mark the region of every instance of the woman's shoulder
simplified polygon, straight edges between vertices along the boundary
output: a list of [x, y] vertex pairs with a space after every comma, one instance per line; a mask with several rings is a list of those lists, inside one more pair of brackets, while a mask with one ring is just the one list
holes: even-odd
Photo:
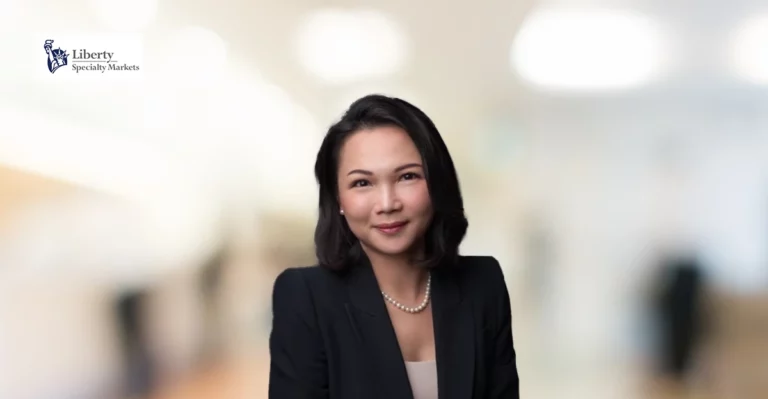
[[315, 276], [322, 275], [326, 269], [317, 265], [313, 265], [311, 266], [294, 266], [285, 268], [282, 272], [278, 275], [277, 280], [283, 279], [290, 280], [315, 277]]
[[298, 290], [310, 294], [329, 290], [337, 286], [341, 280], [339, 275], [333, 271], [321, 266], [315, 265], [311, 266], [299, 266], [287, 268], [280, 273], [275, 280], [273, 291], [276, 295], [285, 292], [293, 293], [295, 296]]
[[502, 269], [496, 258], [492, 256], [460, 256], [457, 269], [457, 277], [465, 290], [472, 292], [482, 292], [494, 296], [500, 292], [506, 290], [506, 285]]
[[484, 280], [494, 280], [504, 276], [500, 265], [497, 259], [492, 256], [460, 256], [457, 270], [462, 274], [464, 278], [472, 278]]

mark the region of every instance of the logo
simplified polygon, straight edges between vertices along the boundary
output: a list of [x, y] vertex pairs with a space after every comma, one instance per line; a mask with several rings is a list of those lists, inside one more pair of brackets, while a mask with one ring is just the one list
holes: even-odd
[[63, 66], [67, 66], [68, 55], [65, 50], [57, 49], [53, 49], [53, 44], [54, 40], [49, 39], [45, 41], [44, 47], [46, 52], [48, 56], [47, 63], [49, 71], [52, 73], [56, 72], [56, 70]]
[[74, 39], [74, 42], [81, 42], [80, 47], [63, 50], [59, 47], [54, 50], [53, 39], [45, 40], [44, 47], [47, 54], [47, 61], [48, 69], [52, 74], [63, 67], [69, 66], [63, 69], [71, 69], [75, 75], [111, 74], [124, 75], [128, 71], [140, 71], [140, 66], [134, 62], [126, 62], [125, 58], [135, 60], [140, 57], [140, 43], [123, 40], [116, 40], [100, 38], [86, 38], [79, 41]]

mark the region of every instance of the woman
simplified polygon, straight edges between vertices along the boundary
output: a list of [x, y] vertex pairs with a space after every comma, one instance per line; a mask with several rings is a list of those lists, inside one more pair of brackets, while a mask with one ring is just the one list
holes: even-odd
[[276, 280], [273, 293], [273, 328], [270, 337], [271, 363], [269, 393], [271, 399], [307, 398], [356, 399], [370, 398], [421, 399], [519, 398], [519, 386], [512, 334], [509, 296], [499, 264], [493, 257], [459, 257], [458, 248], [468, 227], [456, 172], [447, 149], [432, 121], [418, 108], [400, 99], [371, 94], [354, 102], [339, 122], [330, 128], [318, 153], [314, 172], [319, 183], [319, 217], [314, 238], [319, 266], [287, 269]]

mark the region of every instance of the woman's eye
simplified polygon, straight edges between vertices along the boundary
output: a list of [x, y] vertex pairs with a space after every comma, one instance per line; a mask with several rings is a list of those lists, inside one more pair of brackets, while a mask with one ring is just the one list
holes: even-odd
[[404, 174], [401, 177], [401, 179], [406, 180], [412, 180], [420, 177], [419, 176], [417, 173], [409, 172]]
[[352, 183], [352, 187], [365, 187], [371, 184], [366, 180], [357, 180]]

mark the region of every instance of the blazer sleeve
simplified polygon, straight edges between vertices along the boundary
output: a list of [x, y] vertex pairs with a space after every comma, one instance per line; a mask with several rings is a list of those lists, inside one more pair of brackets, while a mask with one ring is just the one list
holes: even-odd
[[268, 395], [269, 399], [324, 399], [328, 397], [328, 382], [326, 357], [311, 294], [301, 270], [297, 269], [288, 269], [280, 274], [274, 284], [272, 301], [273, 313], [273, 322], [269, 340], [270, 354], [270, 369]]
[[492, 302], [495, 309], [495, 336], [494, 340], [495, 354], [494, 364], [490, 373], [490, 399], [519, 399], [519, 378], [516, 363], [516, 353], [514, 348], [511, 324], [511, 315], [510, 298], [501, 267], [495, 258], [490, 258], [492, 274], [488, 285], [495, 286]]

